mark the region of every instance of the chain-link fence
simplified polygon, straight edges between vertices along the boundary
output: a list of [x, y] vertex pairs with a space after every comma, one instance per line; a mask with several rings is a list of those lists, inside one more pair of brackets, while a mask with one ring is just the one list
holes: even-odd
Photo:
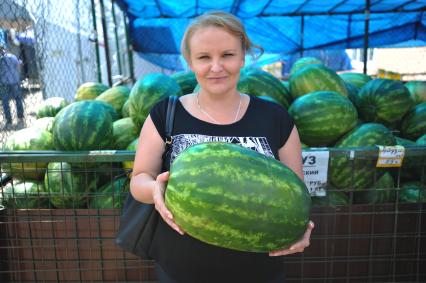
[[[3, 106], [0, 117], [0, 126], [2, 130], [0, 134], [0, 145], [4, 144], [5, 140], [13, 131], [31, 125], [35, 119], [38, 106], [46, 99], [50, 97], [63, 97], [69, 102], [73, 101], [78, 86], [86, 82], [101, 82], [107, 85], [111, 85], [126, 82], [131, 83], [133, 79], [133, 60], [126, 32], [127, 20], [122, 11], [110, 0], [78, 0], [74, 1], [42, 0], [1, 0], [0, 5], [0, 45], [10, 54], [15, 56], [20, 62], [19, 70], [21, 95], [18, 97], [9, 95], [2, 100], [2, 106], [10, 104], [10, 112]], [[16, 105], [23, 105], [23, 112]], [[2, 68], [3, 72], [8, 72], [9, 68]], [[21, 100], [15, 102], [15, 97]]]

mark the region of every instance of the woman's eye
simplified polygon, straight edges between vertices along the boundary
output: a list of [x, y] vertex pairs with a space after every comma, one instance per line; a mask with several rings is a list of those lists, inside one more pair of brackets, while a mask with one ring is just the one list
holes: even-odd
[[198, 57], [198, 59], [204, 60], [202, 59], [208, 59], [209, 57], [205, 55], [203, 56]]
[[235, 55], [232, 53], [226, 53], [225, 52], [224, 57], [228, 57], [233, 56]]

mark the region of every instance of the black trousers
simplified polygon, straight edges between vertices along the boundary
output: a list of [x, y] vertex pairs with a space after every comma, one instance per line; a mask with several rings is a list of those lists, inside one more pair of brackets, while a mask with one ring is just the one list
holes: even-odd
[[[170, 277], [162, 268], [158, 263], [155, 263], [155, 271], [157, 276], [158, 282], [163, 283], [185, 283], [183, 282], [179, 282]], [[279, 277], [271, 281], [267, 282], [258, 282], [261, 283], [285, 283], [285, 277], [283, 272]]]

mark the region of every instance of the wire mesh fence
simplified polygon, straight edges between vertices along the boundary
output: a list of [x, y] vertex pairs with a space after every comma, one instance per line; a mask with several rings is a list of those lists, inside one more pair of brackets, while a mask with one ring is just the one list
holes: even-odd
[[[156, 282], [152, 261], [144, 261], [119, 249], [113, 241], [119, 224], [120, 209], [128, 189], [127, 170], [122, 163], [133, 159], [133, 151], [62, 152], [47, 152], [4, 152], [0, 154], [2, 181], [0, 197], [4, 208], [0, 215], [0, 240], [1, 244], [0, 277], [3, 282]], [[426, 146], [406, 147], [404, 162], [410, 162], [410, 167], [390, 168], [369, 168], [373, 173], [373, 183], [362, 188], [354, 189], [353, 182], [346, 188], [336, 188], [331, 185], [326, 185], [326, 196], [313, 197], [312, 218], [316, 225], [311, 241], [311, 245], [304, 253], [283, 257], [283, 267], [286, 271], [288, 282], [425, 282], [426, 278], [424, 267], [426, 263], [426, 209]], [[362, 166], [377, 159], [377, 149], [361, 148], [352, 150], [330, 149], [330, 159], [351, 156], [352, 181]], [[382, 186], [377, 183], [385, 175], [394, 182]]]
[[[7, 137], [15, 131], [32, 124], [36, 119], [36, 111], [45, 99], [52, 97], [60, 97], [73, 102], [77, 87], [86, 82], [101, 82], [109, 86], [132, 81], [133, 72], [132, 54], [126, 32], [127, 19], [121, 11], [112, 0], [79, 0], [75, 1], [37, 0], [5, 0], [0, 2], [0, 44], [9, 54], [14, 55], [20, 62], [19, 71], [19, 81], [20, 95], [15, 97], [2, 95], [2, 109], [0, 117], [0, 145], [3, 145]], [[10, 72], [10, 68], [2, 68], [1, 77]], [[10, 105], [10, 117], [8, 117], [5, 105]], [[22, 105], [23, 111], [19, 109], [16, 105]]]

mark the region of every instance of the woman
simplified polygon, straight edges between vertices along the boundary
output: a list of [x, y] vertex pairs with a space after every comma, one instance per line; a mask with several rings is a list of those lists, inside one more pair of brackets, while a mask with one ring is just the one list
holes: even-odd
[[240, 71], [244, 64], [245, 54], [254, 47], [239, 20], [230, 14], [222, 12], [210, 12], [199, 17], [188, 27], [182, 42], [182, 53], [195, 75], [200, 86], [199, 92], [182, 96], [177, 102], [173, 134], [173, 142], [170, 157], [163, 161], [167, 99], [159, 102], [151, 111], [142, 128], [137, 149], [131, 183], [131, 192], [134, 198], [142, 202], [153, 203], [161, 216], [155, 232], [150, 254], [156, 261], [156, 269], [160, 282], [283, 282], [284, 276], [282, 260], [279, 256], [303, 251], [308, 246], [313, 223], [309, 224], [303, 238], [288, 249], [272, 251], [268, 254], [235, 251], [206, 244], [185, 234], [183, 230], [174, 223], [173, 216], [164, 204], [164, 193], [169, 174], [168, 172], [171, 161], [185, 148], [196, 143], [211, 141], [226, 141], [240, 144], [280, 160], [302, 178], [301, 147], [297, 131], [291, 118], [281, 106], [238, 92], [237, 87]]

